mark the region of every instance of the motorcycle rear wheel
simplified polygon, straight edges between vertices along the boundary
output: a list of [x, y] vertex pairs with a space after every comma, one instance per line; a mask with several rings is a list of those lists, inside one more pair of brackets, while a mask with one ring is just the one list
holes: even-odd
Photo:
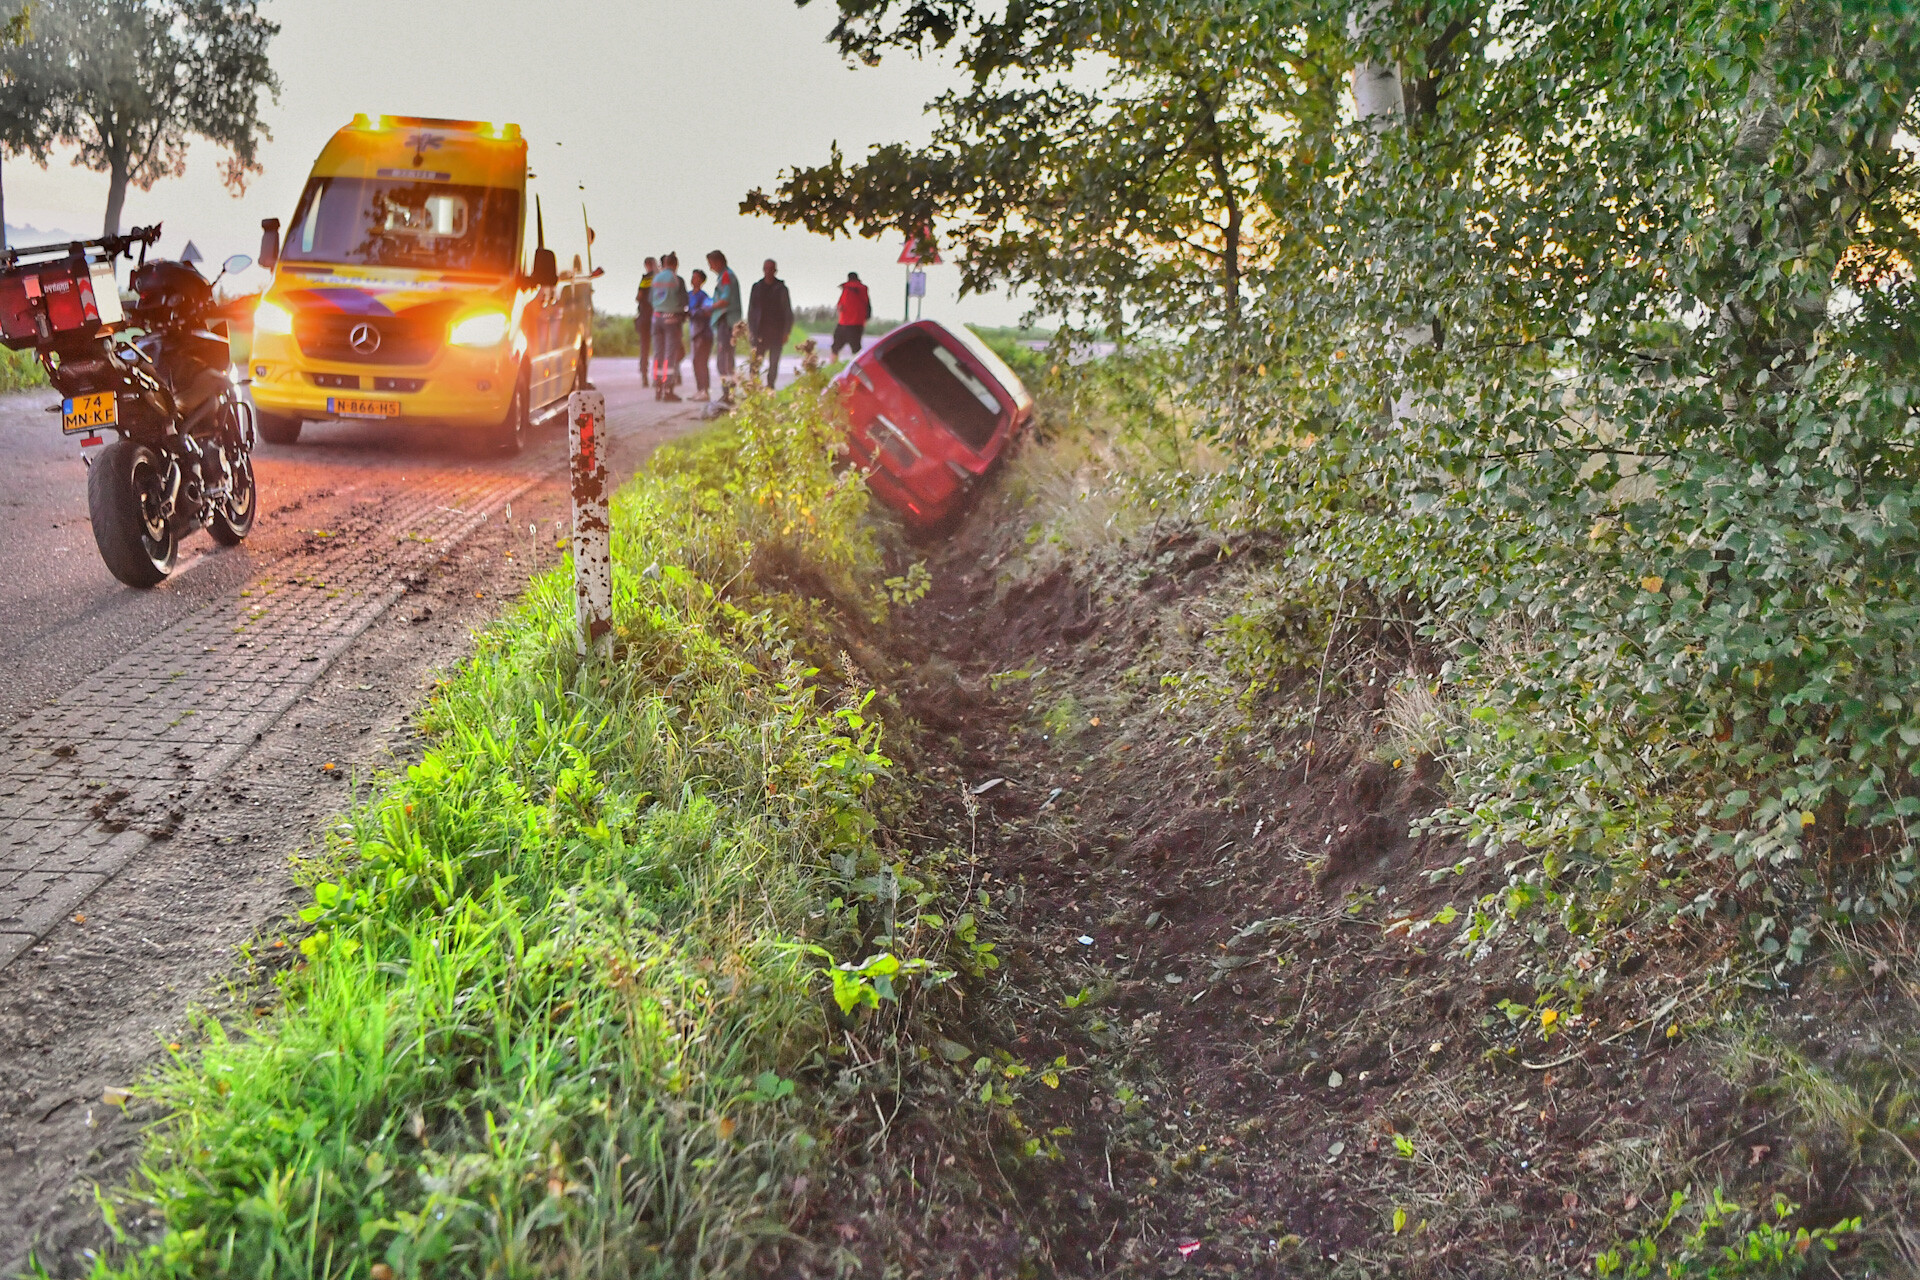
[[228, 501], [213, 512], [207, 529], [217, 544], [229, 547], [237, 545], [248, 536], [254, 523], [257, 506], [257, 487], [250, 455], [243, 451], [233, 460]]
[[100, 557], [116, 579], [134, 588], [150, 588], [167, 579], [176, 564], [178, 543], [163, 505], [165, 468], [156, 453], [124, 437], [106, 447], [88, 471], [88, 508]]

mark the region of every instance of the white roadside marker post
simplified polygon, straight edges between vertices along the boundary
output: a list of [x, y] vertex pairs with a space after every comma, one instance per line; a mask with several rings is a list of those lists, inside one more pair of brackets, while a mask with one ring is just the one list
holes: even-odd
[[575, 647], [582, 658], [611, 658], [613, 649], [610, 529], [606, 466], [603, 449], [605, 396], [598, 390], [574, 391], [569, 398], [571, 485], [573, 520], [571, 547], [573, 555], [577, 630]]

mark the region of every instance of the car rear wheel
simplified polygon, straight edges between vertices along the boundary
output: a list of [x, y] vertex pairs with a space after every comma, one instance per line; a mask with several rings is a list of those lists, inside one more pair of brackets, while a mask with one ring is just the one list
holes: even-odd
[[256, 411], [256, 421], [260, 436], [268, 442], [279, 445], [291, 445], [296, 443], [301, 433], [302, 421], [296, 418]]
[[104, 563], [116, 579], [135, 588], [150, 588], [167, 579], [175, 565], [178, 545], [165, 504], [166, 489], [165, 470], [160, 458], [148, 448], [124, 438], [107, 446], [91, 465], [88, 472], [88, 508], [97, 546]]

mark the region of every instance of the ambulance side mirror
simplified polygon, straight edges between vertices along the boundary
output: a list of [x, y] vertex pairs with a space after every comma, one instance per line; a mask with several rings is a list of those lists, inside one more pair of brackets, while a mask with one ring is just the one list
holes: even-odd
[[276, 218], [262, 219], [262, 238], [258, 260], [259, 265], [264, 269], [272, 270], [276, 267], [280, 251], [280, 241], [279, 234], [280, 220]]
[[557, 259], [553, 250], [546, 248], [539, 248], [534, 251], [531, 270], [528, 276], [528, 283], [536, 288], [549, 289], [556, 287], [558, 283]]

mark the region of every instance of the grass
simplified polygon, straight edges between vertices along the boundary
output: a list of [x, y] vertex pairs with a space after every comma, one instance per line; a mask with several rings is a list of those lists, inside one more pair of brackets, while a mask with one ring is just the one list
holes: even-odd
[[205, 1022], [201, 1047], [178, 1055], [142, 1093], [164, 1109], [133, 1185], [105, 1201], [119, 1243], [101, 1275], [289, 1274], [386, 1280], [395, 1275], [673, 1275], [727, 1270], [783, 1235], [792, 1180], [819, 1157], [815, 1096], [843, 1010], [896, 993], [882, 965], [846, 966], [827, 981], [832, 954], [859, 951], [868, 933], [851, 879], [875, 860], [869, 793], [888, 770], [859, 688], [824, 684], [802, 651], [827, 646], [820, 613], [755, 568], [761, 558], [803, 567], [828, 597], [859, 603], [876, 564], [858, 482], [832, 475], [819, 375], [784, 398], [747, 391], [725, 435], [669, 448], [614, 501], [617, 659], [585, 666], [574, 657], [570, 579], [545, 575], [437, 693], [423, 719], [431, 742], [419, 764], [379, 783], [338, 827], [329, 853], [302, 866], [313, 895], [296, 948], [283, 939], [263, 952], [295, 959], [276, 976], [282, 1010], [249, 1026]]
[[[592, 331], [595, 356], [637, 358], [640, 351], [632, 314], [611, 314], [595, 311]], [[819, 334], [830, 334], [833, 327], [832, 308], [799, 309], [787, 348], [788, 352], [798, 352], [805, 342]], [[899, 322], [872, 319], [865, 328], [869, 340], [896, 327]], [[749, 352], [742, 351], [738, 353], [744, 361]]]
[[[837, 325], [837, 305], [796, 307], [794, 319], [796, 336], [815, 334], [831, 334]], [[869, 338], [884, 334], [899, 326], [903, 322], [874, 316], [866, 322], [865, 329]]]
[[46, 373], [32, 351], [17, 351], [0, 349], [0, 394], [47, 386]]

